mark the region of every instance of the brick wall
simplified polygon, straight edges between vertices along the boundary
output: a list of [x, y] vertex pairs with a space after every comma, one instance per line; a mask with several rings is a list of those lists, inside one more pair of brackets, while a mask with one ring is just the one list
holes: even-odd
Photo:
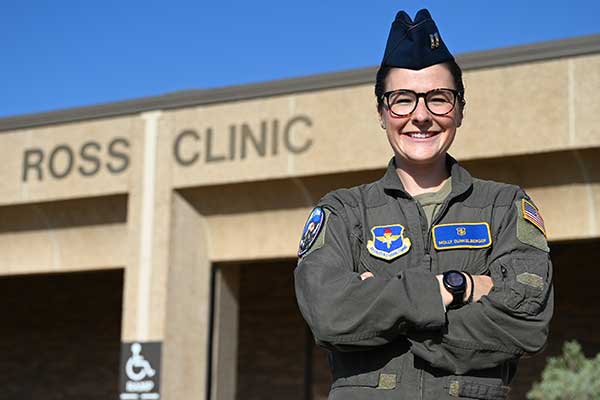
[[241, 400], [276, 399], [297, 400], [305, 399], [305, 382], [306, 327], [296, 305], [293, 286], [293, 262], [245, 265], [241, 267], [240, 280], [240, 312], [238, 346], [238, 373], [237, 398]]
[[0, 314], [2, 318], [0, 333], [0, 400], [56, 400], [77, 399], [96, 400], [117, 399], [123, 277], [121, 269], [113, 271], [4, 277], [0, 278]]

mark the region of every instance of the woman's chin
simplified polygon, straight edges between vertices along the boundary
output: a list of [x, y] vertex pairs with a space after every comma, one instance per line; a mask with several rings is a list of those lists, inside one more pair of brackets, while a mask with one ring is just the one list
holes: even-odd
[[422, 166], [430, 165], [434, 165], [439, 162], [440, 158], [445, 158], [445, 153], [441, 154], [436, 152], [437, 153], [423, 152], [415, 152], [411, 153], [404, 153], [396, 154], [396, 158], [400, 158], [401, 161], [405, 163]]

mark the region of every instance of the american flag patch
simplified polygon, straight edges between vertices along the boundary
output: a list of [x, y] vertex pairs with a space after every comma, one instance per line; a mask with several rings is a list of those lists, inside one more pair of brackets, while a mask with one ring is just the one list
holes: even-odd
[[537, 208], [531, 203], [525, 199], [522, 199], [522, 208], [523, 218], [529, 221], [539, 229], [541, 230], [544, 235], [546, 235], [545, 225], [542, 217]]

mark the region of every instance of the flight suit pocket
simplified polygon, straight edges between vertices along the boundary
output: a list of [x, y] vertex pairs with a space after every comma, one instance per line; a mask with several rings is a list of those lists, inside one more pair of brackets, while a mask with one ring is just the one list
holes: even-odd
[[331, 387], [332, 390], [337, 388], [346, 387], [366, 387], [384, 390], [388, 390], [395, 389], [397, 382], [397, 374], [377, 371], [373, 371], [350, 376], [337, 378], [333, 383]]
[[511, 389], [507, 386], [503, 385], [502, 380], [494, 378], [486, 378], [459, 376], [449, 377], [445, 387], [450, 398], [472, 399], [487, 400], [504, 400], [508, 398], [508, 394]]
[[512, 311], [529, 315], [535, 315], [542, 309], [545, 303], [549, 287], [549, 261], [546, 255], [524, 259], [516, 258], [507, 266], [503, 266], [502, 271], [510, 290], [508, 292], [505, 301], [506, 306]]

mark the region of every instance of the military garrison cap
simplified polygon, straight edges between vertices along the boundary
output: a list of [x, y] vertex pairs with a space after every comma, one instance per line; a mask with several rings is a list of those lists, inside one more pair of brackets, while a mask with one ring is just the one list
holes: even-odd
[[442, 40], [436, 25], [427, 9], [422, 9], [416, 14], [414, 22], [405, 11], [398, 12], [390, 30], [381, 66], [397, 67], [418, 70], [436, 64], [442, 63], [453, 59], [453, 57]]

